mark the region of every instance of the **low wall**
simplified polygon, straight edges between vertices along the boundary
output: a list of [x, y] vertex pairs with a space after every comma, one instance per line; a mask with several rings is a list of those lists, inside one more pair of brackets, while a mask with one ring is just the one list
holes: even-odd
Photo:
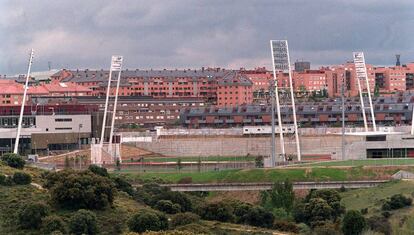
[[[134, 143], [134, 146], [167, 156], [179, 157], [180, 156], [240, 156], [251, 155], [255, 156], [259, 155], [266, 156], [270, 156], [271, 142], [270, 136], [264, 137], [205, 137], [179, 138], [163, 138], [155, 140], [152, 142], [140, 142]], [[332, 159], [342, 159], [341, 152], [341, 146], [342, 140], [340, 135], [325, 135], [321, 136], [305, 136], [301, 137], [301, 149], [302, 155], [330, 155]], [[285, 145], [286, 153], [295, 153], [296, 149], [294, 136], [285, 136]], [[365, 158], [365, 148], [355, 148], [346, 152], [353, 153], [353, 158]], [[356, 136], [346, 136], [346, 146], [351, 146], [351, 143], [360, 141], [364, 137]], [[278, 138], [276, 138], [276, 153], [280, 154], [280, 143]]]

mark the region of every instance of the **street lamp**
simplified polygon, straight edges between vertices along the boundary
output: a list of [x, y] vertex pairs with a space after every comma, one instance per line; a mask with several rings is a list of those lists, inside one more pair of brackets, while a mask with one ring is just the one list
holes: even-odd
[[81, 124], [79, 124], [78, 129], [78, 149], [81, 150], [81, 146], [80, 133], [80, 129], [84, 126]]

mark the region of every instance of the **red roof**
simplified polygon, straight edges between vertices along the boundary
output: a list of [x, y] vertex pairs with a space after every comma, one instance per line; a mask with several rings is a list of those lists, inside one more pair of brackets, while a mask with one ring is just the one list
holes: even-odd
[[69, 92], [73, 93], [86, 92], [92, 92], [92, 90], [88, 88], [77, 84], [71, 83], [60, 83], [56, 84], [45, 84], [43, 85], [45, 89], [52, 93], [62, 93]]
[[[45, 84], [37, 86], [30, 86], [28, 90], [28, 95], [48, 95], [51, 93], [83, 93], [92, 92], [92, 90], [86, 87], [79, 85], [71, 83], [66, 83], [62, 84]], [[6, 94], [13, 95], [23, 95], [24, 91], [24, 86], [13, 81], [7, 80], [0, 80], [0, 95]]]

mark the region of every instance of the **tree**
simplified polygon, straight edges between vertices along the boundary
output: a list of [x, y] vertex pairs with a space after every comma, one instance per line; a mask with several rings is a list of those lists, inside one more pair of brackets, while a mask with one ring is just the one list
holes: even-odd
[[334, 211], [324, 199], [320, 198], [314, 198], [309, 201], [309, 202], [305, 207], [305, 212], [308, 217], [308, 221], [307, 222], [311, 225], [312, 225], [320, 221], [322, 221], [331, 220], [333, 216]]
[[157, 195], [156, 194], [151, 197], [153, 197], [153, 201], [152, 204], [154, 204], [159, 201], [162, 200], [170, 200], [172, 203], [180, 205], [182, 213], [183, 212], [188, 211], [192, 211], [192, 203], [189, 197], [185, 193], [179, 192], [171, 191], [168, 189], [161, 194]]
[[116, 168], [119, 172], [121, 169], [121, 163], [119, 158], [117, 158], [116, 161]]
[[204, 219], [209, 220], [215, 220], [223, 222], [229, 222], [233, 221], [234, 217], [233, 212], [233, 208], [228, 204], [224, 202], [213, 202], [211, 203], [205, 204], [201, 205], [201, 206], [198, 211], [199, 215]]
[[63, 234], [66, 234], [66, 225], [64, 221], [63, 221], [61, 217], [54, 215], [53, 215], [45, 217], [42, 221], [42, 230], [43, 234], [50, 234], [53, 232], [59, 231]]
[[198, 172], [201, 172], [201, 168], [202, 164], [201, 157], [199, 157], [197, 161], [197, 166]]
[[264, 166], [264, 157], [262, 156], [257, 156], [255, 159], [255, 167], [258, 168], [263, 168]]
[[70, 161], [68, 156], [65, 156], [64, 167], [65, 169], [69, 169], [70, 167]]
[[93, 235], [98, 233], [97, 221], [96, 214], [91, 211], [83, 209], [79, 210], [70, 218], [69, 223], [69, 229], [71, 234], [80, 235], [86, 234], [87, 235]]
[[326, 201], [333, 211], [332, 215], [334, 220], [335, 220], [339, 217], [344, 213], [345, 209], [341, 204], [340, 201], [341, 201], [341, 197], [338, 191], [337, 190], [329, 189], [322, 189], [320, 190], [314, 190], [309, 193], [306, 198], [305, 201], [309, 201], [314, 198], [321, 198]]
[[245, 218], [245, 221], [250, 225], [261, 227], [270, 228], [272, 227], [274, 219], [274, 215], [270, 212], [266, 211], [263, 207], [257, 206], [255, 207], [251, 207], [248, 211]]
[[48, 215], [49, 211], [49, 209], [45, 204], [39, 203], [31, 203], [23, 206], [17, 213], [18, 223], [22, 228], [27, 229], [36, 229], [40, 227], [43, 218]]
[[13, 179], [13, 182], [18, 185], [26, 185], [31, 183], [32, 181], [31, 175], [27, 173], [23, 172], [15, 172], [12, 179]]
[[118, 176], [115, 177], [111, 180], [115, 183], [115, 187], [119, 190], [125, 192], [130, 195], [133, 196], [135, 191], [131, 184], [122, 177]]
[[164, 230], [168, 228], [168, 219], [163, 214], [154, 212], [153, 211], [141, 210], [136, 214], [131, 217], [128, 221], [128, 226], [131, 231], [141, 233], [147, 231], [157, 231]]
[[22, 157], [17, 154], [11, 153], [7, 153], [3, 155], [2, 154], [1, 160], [7, 164], [9, 166], [15, 168], [21, 169], [24, 167], [25, 163], [25, 162], [22, 158]]
[[169, 200], [160, 200], [155, 204], [155, 208], [168, 214], [175, 214], [181, 212], [181, 206], [178, 204], [173, 203]]
[[405, 195], [400, 194], [396, 194], [394, 195], [382, 205], [382, 210], [386, 211], [391, 210], [399, 209], [404, 207], [409, 206], [412, 204], [412, 199], [404, 196]]
[[353, 210], [349, 210], [351, 211], [346, 212], [342, 223], [342, 232], [346, 235], [356, 235], [361, 234], [366, 225], [366, 223], [365, 219], [359, 211]]
[[115, 189], [114, 185], [109, 178], [103, 177], [95, 174], [90, 171], [74, 172], [76, 171], [62, 171], [51, 173], [46, 177], [47, 181], [44, 187], [50, 188], [51, 197], [53, 201], [64, 208], [75, 209], [102, 209], [113, 204]]
[[5, 184], [7, 177], [5, 175], [1, 174], [0, 175], [0, 185], [5, 185]]
[[88, 168], [88, 170], [100, 176], [107, 177], [109, 177], [109, 172], [108, 174], [107, 169], [93, 164], [91, 164]]
[[379, 85], [375, 85], [374, 92], [374, 97], [378, 97], [380, 94], [380, 90]]
[[181, 158], [178, 158], [177, 163], [177, 168], [179, 171], [183, 168], [182, 163], [182, 162]]
[[284, 208], [289, 213], [292, 209], [293, 205], [295, 196], [293, 190], [293, 185], [287, 178], [284, 183], [279, 181], [275, 183], [270, 191], [262, 191], [261, 194], [261, 205], [266, 208], [270, 210], [274, 209], [275, 208]]

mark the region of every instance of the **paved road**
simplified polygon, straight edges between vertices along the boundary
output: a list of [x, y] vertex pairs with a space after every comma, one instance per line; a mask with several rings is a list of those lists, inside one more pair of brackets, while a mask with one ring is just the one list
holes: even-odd
[[[266, 182], [264, 183], [219, 183], [197, 184], [163, 184], [162, 186], [168, 187], [173, 191], [180, 191], [184, 192], [189, 191], [255, 191], [268, 190], [272, 188], [273, 182]], [[343, 187], [348, 188], [366, 188], [375, 187], [381, 184], [388, 182], [388, 180], [368, 180], [364, 181], [336, 181], [314, 182], [294, 182], [293, 187], [295, 189], [324, 189], [329, 188], [334, 189]]]

